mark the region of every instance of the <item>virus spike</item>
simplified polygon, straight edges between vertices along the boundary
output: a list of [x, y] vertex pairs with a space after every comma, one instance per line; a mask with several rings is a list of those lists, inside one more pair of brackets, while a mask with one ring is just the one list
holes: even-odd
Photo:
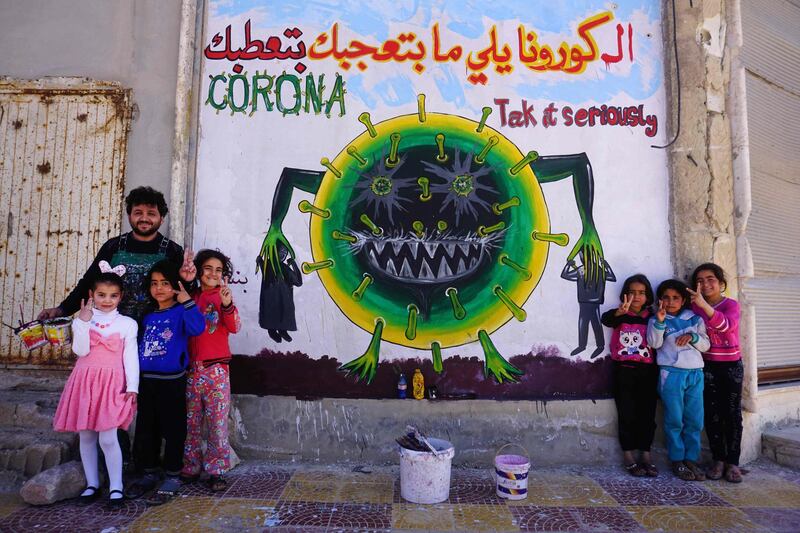
[[349, 155], [358, 161], [359, 165], [363, 166], [363, 165], [367, 164], [367, 160], [359, 153], [356, 147], [351, 145], [345, 150]]
[[386, 162], [387, 169], [395, 166], [399, 163], [398, 152], [399, 144], [401, 137], [400, 133], [395, 132], [390, 135], [390, 139], [391, 143], [389, 155]]
[[511, 260], [507, 254], [501, 252], [499, 260], [502, 264], [511, 268], [522, 275], [525, 280], [529, 280], [532, 276], [531, 272], [526, 268]]
[[527, 316], [527, 313], [513, 301], [503, 289], [499, 286], [495, 286], [493, 290], [494, 293], [511, 312], [514, 317], [521, 322], [525, 320]]
[[358, 116], [358, 121], [362, 123], [366, 126], [367, 130], [369, 133], [370, 137], [374, 138], [377, 137], [377, 132], [372, 123], [371, 124], [370, 114], [367, 112], [363, 112]]
[[382, 332], [385, 321], [380, 317], [375, 320], [375, 326], [370, 343], [365, 353], [356, 359], [339, 367], [339, 370], [346, 372], [348, 376], [355, 375], [357, 380], [365, 379], [367, 384], [371, 383], [375, 376], [379, 359], [380, 345]]
[[520, 205], [520, 199], [514, 195], [512, 198], [501, 204], [495, 202], [492, 206], [492, 210], [496, 215], [500, 215], [506, 209]]
[[527, 155], [510, 169], [510, 174], [514, 175], [518, 174], [523, 168], [537, 159], [538, 159], [538, 153], [535, 151], [530, 151]]
[[325, 167], [339, 180], [342, 176], [341, 172], [335, 167], [333, 165], [328, 158], [324, 157], [320, 159], [320, 164]]
[[450, 299], [453, 310], [454, 316], [457, 320], [462, 320], [466, 315], [466, 311], [460, 302], [458, 298], [457, 293], [458, 292], [456, 288], [450, 287], [445, 292]]
[[484, 353], [484, 373], [487, 378], [490, 372], [497, 382], [501, 383], [505, 380], [511, 382], [518, 382], [517, 376], [524, 373], [506, 361], [498, 351], [492, 342], [488, 334], [485, 330], [479, 330], [478, 334], [480, 343]]
[[426, 122], [425, 99], [425, 94], [421, 94], [417, 96], [418, 110], [418, 114], [419, 122]]
[[333, 259], [328, 259], [321, 261], [312, 263], [304, 262], [302, 263], [301, 268], [304, 274], [310, 274], [315, 271], [319, 270], [333, 267], [334, 263]]
[[448, 223], [444, 220], [440, 220], [438, 221], [437, 222], [437, 228], [440, 232], [444, 232], [447, 228], [448, 227]]
[[478, 164], [483, 164], [485, 161], [485, 159], [489, 152], [494, 146], [498, 144], [499, 140], [497, 136], [491, 136], [488, 140], [479, 154], [475, 156], [474, 161]]
[[352, 298], [356, 301], [361, 301], [366, 290], [373, 280], [372, 276], [365, 273], [361, 282], [357, 288], [351, 294]]
[[405, 337], [410, 340], [416, 339], [417, 319], [419, 311], [417, 306], [413, 304], [409, 304], [407, 307], [408, 313], [408, 322], [407, 327], [405, 331]]
[[484, 237], [494, 232], [501, 230], [505, 227], [505, 222], [501, 221], [491, 226], [484, 226], [482, 225], [478, 227], [477, 232], [478, 237]]
[[438, 154], [436, 157], [437, 162], [443, 163], [447, 161], [448, 157], [445, 152], [444, 144], [445, 140], [445, 135], [441, 133], [437, 133], [435, 137], [435, 141], [437, 146]]
[[367, 214], [362, 214], [360, 217], [361, 222], [365, 224], [371, 231], [373, 235], [378, 236], [383, 235], [383, 229], [379, 227], [371, 220]]
[[422, 188], [422, 194], [419, 195], [419, 199], [424, 202], [429, 201], [432, 197], [430, 190], [430, 179], [424, 176], [420, 176], [417, 180], [418, 185]]
[[489, 107], [482, 107], [482, 116], [479, 124], [476, 130], [477, 133], [481, 133], [485, 126], [486, 121], [491, 114], [493, 110]]
[[352, 244], [353, 243], [357, 242], [357, 238], [349, 234], [341, 232], [335, 229], [331, 234], [333, 239], [337, 240], [346, 241]]
[[442, 358], [441, 347], [439, 342], [433, 342], [431, 345], [433, 364], [433, 368], [436, 373], [441, 373], [443, 369]]
[[566, 246], [569, 242], [569, 237], [566, 233], [553, 234], [534, 231], [532, 234], [532, 238], [535, 240], [550, 242], [562, 247]]
[[304, 213], [311, 213], [312, 215], [319, 216], [324, 219], [330, 218], [331, 214], [328, 209], [321, 209], [313, 205], [306, 200], [302, 200], [298, 205], [299, 210]]

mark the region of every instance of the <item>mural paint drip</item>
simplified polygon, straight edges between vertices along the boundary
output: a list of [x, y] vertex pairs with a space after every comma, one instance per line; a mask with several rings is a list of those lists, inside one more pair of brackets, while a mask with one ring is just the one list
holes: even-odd
[[320, 12], [313, 4], [278, 4], [261, 0], [212, 1], [208, 3], [209, 40], [204, 44], [204, 88], [198, 156], [195, 247], [221, 247], [241, 270], [255, 264], [260, 291], [252, 290], [253, 274], [233, 286], [245, 327], [230, 345], [239, 356], [232, 379], [234, 392], [361, 397], [394, 397], [398, 371], [410, 376], [418, 366], [443, 398], [600, 398], [611, 393], [610, 366], [599, 312], [617, 290], [615, 278], [641, 271], [654, 276], [670, 272], [665, 155], [649, 146], [660, 137], [664, 104], [660, 4], [655, 0], [621, 0], [617, 2], [505, 2], [500, 5], [464, 0], [456, 11], [429, 0], [392, 5], [342, 4]]

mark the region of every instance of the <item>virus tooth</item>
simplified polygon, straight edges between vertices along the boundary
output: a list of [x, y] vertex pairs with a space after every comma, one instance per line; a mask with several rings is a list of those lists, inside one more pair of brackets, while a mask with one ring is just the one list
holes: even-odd
[[419, 310], [415, 304], [409, 304], [407, 308], [408, 312], [408, 322], [407, 327], [405, 331], [405, 337], [410, 340], [416, 339], [417, 318]]
[[373, 235], [378, 236], [383, 235], [383, 229], [379, 227], [371, 220], [367, 214], [362, 214], [360, 217], [361, 222], [365, 224], [371, 231]]
[[458, 320], [462, 320], [466, 316], [466, 312], [464, 308], [460, 302], [457, 295], [457, 289], [450, 287], [445, 291], [447, 295], [450, 299], [453, 310], [454, 317]]
[[395, 241], [391, 241], [391, 243], [395, 256], [398, 256], [404, 244], [404, 242], [400, 240], [393, 240]]
[[423, 259], [420, 266], [420, 278], [426, 280], [431, 280], [436, 279], [427, 261]]
[[436, 277], [439, 278], [445, 278], [451, 276], [452, 272], [449, 267], [446, 260], [440, 260], [439, 268]]
[[492, 206], [492, 211], [497, 215], [501, 215], [503, 211], [511, 207], [520, 206], [520, 199], [515, 196], [510, 199], [502, 204], [498, 203], [494, 203]]
[[497, 136], [491, 136], [488, 140], [479, 154], [475, 156], [474, 161], [478, 164], [482, 164], [485, 162], [485, 158], [493, 147], [498, 144], [499, 140]]
[[400, 275], [406, 278], [410, 278], [414, 277], [414, 275], [407, 259], [403, 259], [402, 266], [401, 265]]
[[569, 237], [566, 233], [553, 234], [534, 231], [532, 234], [532, 238], [535, 240], [550, 242], [562, 247], [566, 246], [569, 242]]
[[445, 231], [446, 230], [448, 226], [447, 222], [443, 220], [439, 220], [438, 222], [437, 220], [437, 229], [441, 232]]
[[333, 239], [337, 240], [346, 241], [352, 244], [353, 243], [357, 242], [357, 238], [349, 234], [341, 232], [335, 229], [331, 234]]
[[369, 285], [372, 283], [373, 279], [370, 275], [365, 273], [361, 282], [357, 288], [351, 294], [352, 298], [356, 301], [360, 301]]
[[526, 156], [511, 168], [509, 172], [514, 176], [520, 172], [524, 167], [538, 159], [538, 153], [535, 151], [529, 151]]
[[341, 172], [336, 168], [333, 165], [328, 158], [324, 157], [320, 159], [320, 164], [327, 168], [339, 180], [342, 176]]
[[425, 242], [424, 243], [424, 247], [427, 253], [427, 255], [430, 259], [434, 259], [436, 251], [438, 247], [438, 243], [434, 242], [427, 241]]
[[447, 162], [448, 157], [445, 153], [444, 143], [445, 141], [445, 135], [441, 133], [437, 133], [435, 137], [435, 141], [437, 146], [438, 151], [438, 155], [436, 156], [436, 160], [441, 163]]
[[505, 226], [505, 222], [501, 221], [491, 226], [484, 226], [482, 225], [478, 227], [477, 232], [478, 237], [485, 237], [490, 234], [497, 231], [502, 230]]
[[363, 112], [358, 116], [358, 121], [362, 123], [366, 126], [367, 130], [369, 133], [370, 137], [374, 138], [377, 137], [377, 132], [372, 123], [371, 124], [370, 114], [367, 112]]
[[482, 107], [482, 116], [479, 124], [476, 130], [477, 133], [481, 133], [485, 126], [486, 121], [491, 114], [493, 110], [489, 107]]
[[360, 154], [355, 146], [348, 146], [346, 152], [352, 157], [358, 161], [361, 166], [367, 164], [367, 160]]
[[441, 373], [443, 369], [442, 360], [441, 347], [439, 342], [433, 342], [431, 345], [434, 372]]
[[418, 238], [422, 238], [424, 235], [424, 225], [422, 221], [418, 220], [414, 221], [413, 220], [412, 227], [413, 229], [415, 234]]
[[399, 159], [397, 156], [401, 135], [396, 132], [390, 135], [390, 139], [391, 143], [389, 156], [386, 161], [387, 169], [395, 166], [399, 163]]
[[322, 269], [330, 268], [334, 266], [334, 261], [331, 259], [327, 259], [322, 261], [312, 263], [304, 262], [302, 263], [301, 268], [304, 274], [310, 274], [315, 271]]
[[430, 190], [430, 182], [429, 178], [422, 176], [417, 179], [418, 184], [422, 190], [422, 194], [419, 195], [419, 199], [424, 202], [429, 201], [432, 197]]
[[313, 205], [306, 200], [302, 200], [298, 205], [299, 210], [304, 213], [310, 213], [313, 215], [318, 216], [324, 219], [330, 218], [331, 214], [329, 209], [321, 209]]
[[530, 271], [524, 267], [518, 264], [510, 259], [507, 254], [503, 253], [500, 256], [499, 260], [502, 264], [511, 268], [522, 275], [525, 280], [529, 280], [532, 275]]
[[418, 116], [419, 122], [423, 123], [426, 121], [425, 100], [425, 94], [421, 94], [417, 96], [418, 108]]

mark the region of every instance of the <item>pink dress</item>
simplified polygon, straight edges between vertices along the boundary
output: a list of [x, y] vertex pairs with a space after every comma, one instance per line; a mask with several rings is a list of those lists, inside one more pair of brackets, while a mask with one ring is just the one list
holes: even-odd
[[94, 330], [89, 330], [90, 350], [88, 355], [79, 358], [66, 384], [56, 411], [53, 426], [56, 431], [75, 432], [83, 430], [104, 431], [116, 428], [128, 429], [136, 410], [132, 398], [126, 398], [126, 388], [123, 361], [124, 340], [117, 332], [106, 338]]

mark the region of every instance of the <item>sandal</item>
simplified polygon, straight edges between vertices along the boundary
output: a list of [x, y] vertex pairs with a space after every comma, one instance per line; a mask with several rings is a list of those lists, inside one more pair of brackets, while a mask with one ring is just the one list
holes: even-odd
[[720, 480], [723, 476], [725, 463], [721, 461], [715, 461], [712, 466], [712, 467], [706, 470], [706, 475], [708, 479], [713, 480]]
[[176, 477], [168, 476], [161, 484], [152, 496], [145, 501], [150, 505], [161, 505], [166, 503], [173, 499], [179, 492], [181, 485], [180, 480]]
[[624, 467], [628, 473], [635, 477], [642, 477], [646, 475], [646, 470], [643, 465], [635, 462], [630, 464], [624, 466]]
[[695, 481], [695, 476], [689, 468], [681, 461], [672, 461], [672, 470], [675, 476], [684, 481]]
[[81, 494], [78, 498], [78, 503], [81, 505], [88, 505], [92, 503], [98, 499], [100, 495], [100, 491], [97, 487], [91, 486], [87, 486], [82, 493], [88, 490], [94, 491], [90, 494], [86, 495]]
[[228, 487], [227, 481], [221, 476], [210, 476], [208, 480], [208, 485], [209, 489], [213, 492], [220, 492], [225, 491]]
[[129, 499], [138, 499], [154, 489], [158, 482], [159, 477], [155, 474], [146, 474], [132, 483], [125, 489], [124, 496]]
[[[109, 492], [109, 497], [107, 505], [109, 509], [116, 510], [122, 508], [124, 505], [124, 493], [120, 490], [114, 489]], [[115, 494], [119, 494], [121, 496], [118, 498], [112, 498], [111, 496]]]
[[692, 473], [695, 477], [695, 481], [706, 481], [706, 475], [704, 471], [693, 461], [685, 460], [684, 463], [686, 466]]
[[725, 481], [732, 483], [742, 483], [742, 474], [739, 469], [737, 465], [728, 465], [725, 472]]
[[642, 465], [645, 470], [647, 476], [650, 477], [656, 477], [660, 474], [657, 468], [654, 464], [650, 463], [646, 463]]

